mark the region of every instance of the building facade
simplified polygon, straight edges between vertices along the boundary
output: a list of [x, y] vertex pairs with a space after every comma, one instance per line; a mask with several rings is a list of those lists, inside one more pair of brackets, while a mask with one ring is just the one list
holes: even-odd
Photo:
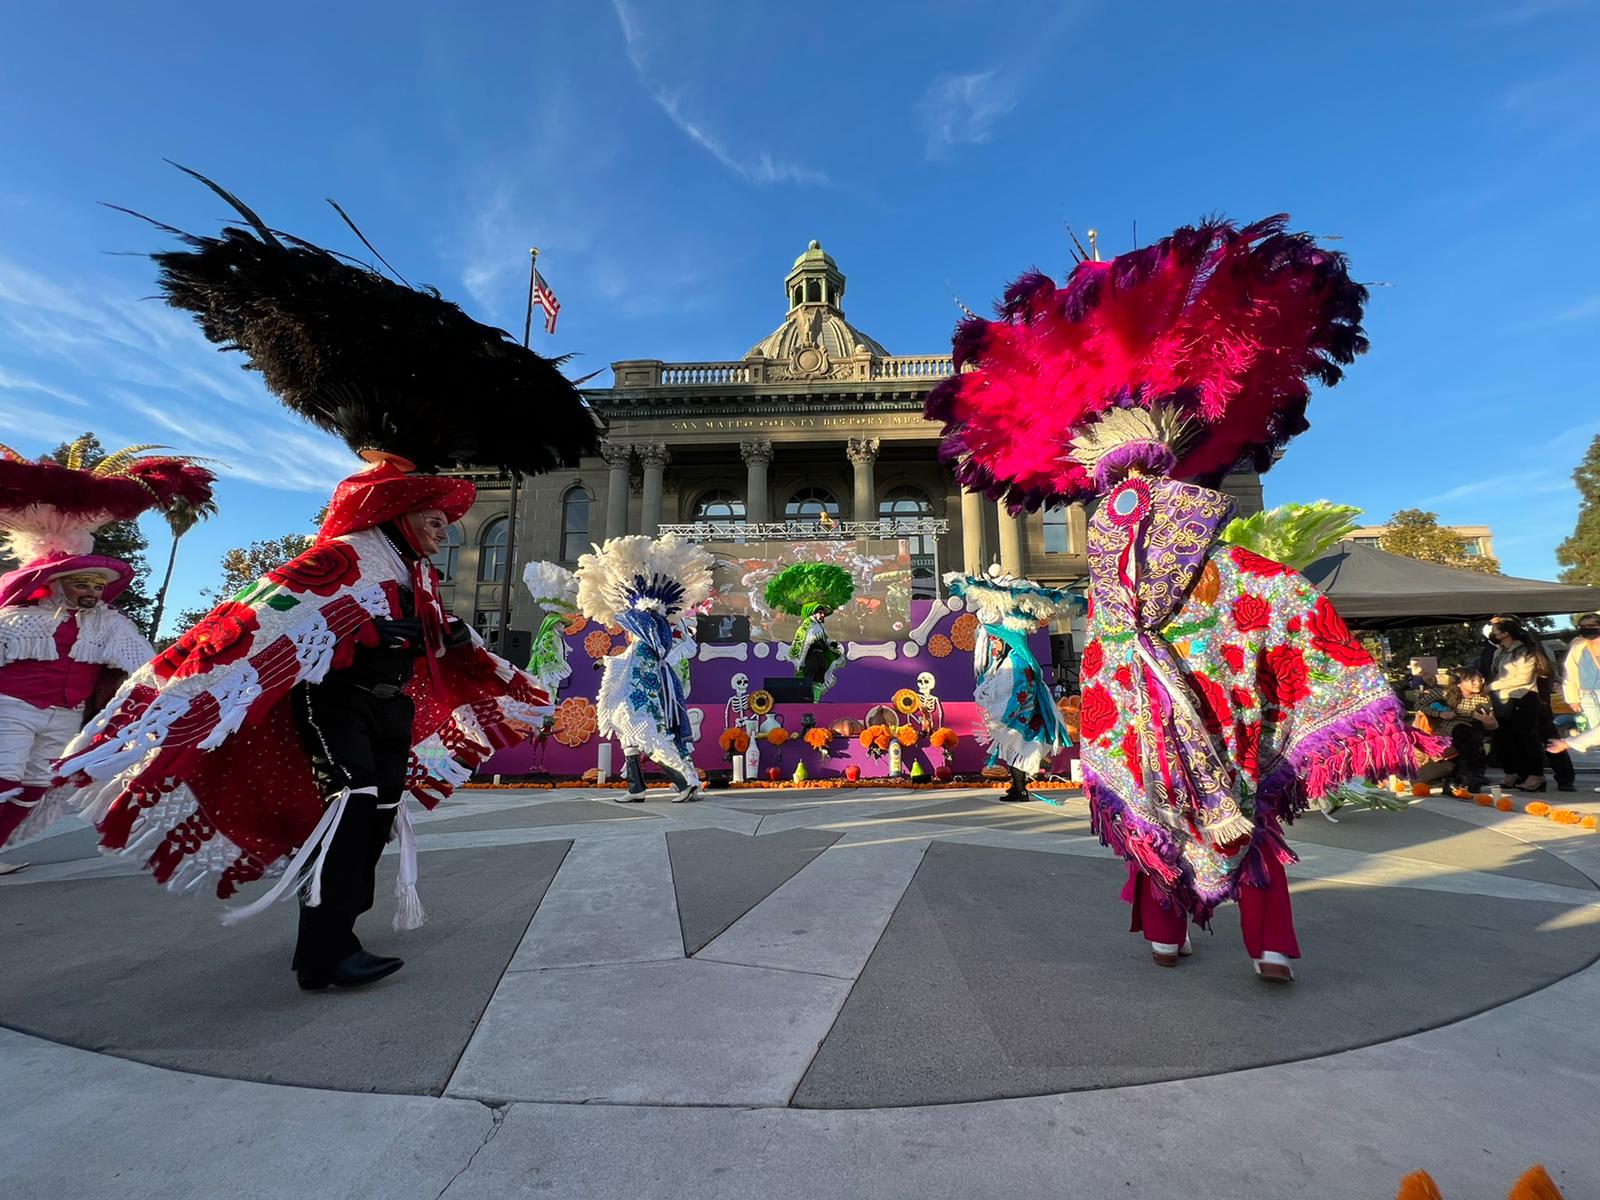
[[[1484, 558], [1493, 557], [1492, 531], [1487, 525], [1447, 525], [1439, 528], [1454, 535], [1459, 539], [1463, 554], [1470, 558]], [[1383, 537], [1392, 527], [1385, 525], [1359, 527], [1353, 530], [1343, 540], [1380, 549]]]
[[[782, 323], [737, 361], [669, 363], [646, 358], [613, 363], [613, 386], [583, 392], [607, 427], [602, 456], [526, 482], [519, 489], [515, 557], [507, 555], [510, 483], [495, 473], [478, 473], [479, 499], [439, 558], [448, 606], [487, 633], [496, 628], [509, 563], [515, 580], [526, 562], [547, 558], [571, 566], [592, 543], [627, 533], [655, 533], [664, 525], [711, 521], [728, 523], [833, 520], [942, 521], [944, 531], [909, 538], [920, 594], [936, 594], [940, 571], [981, 569], [992, 562], [1047, 583], [1070, 586], [1086, 577], [1086, 511], [1076, 505], [1016, 517], [994, 502], [961, 489], [937, 458], [939, 427], [922, 418], [925, 395], [953, 370], [949, 352], [899, 357], [847, 322], [843, 308], [846, 278], [814, 240], [783, 279], [787, 311]], [[1259, 477], [1241, 474], [1225, 483], [1245, 514], [1261, 510]], [[511, 629], [534, 628], [536, 612], [519, 584], [512, 589]]]

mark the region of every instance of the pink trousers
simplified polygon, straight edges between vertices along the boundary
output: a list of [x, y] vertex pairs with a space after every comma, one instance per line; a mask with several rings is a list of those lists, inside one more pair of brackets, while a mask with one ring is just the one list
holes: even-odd
[[[1268, 884], [1264, 889], [1245, 884], [1241, 887], [1238, 903], [1241, 929], [1246, 950], [1251, 958], [1258, 958], [1266, 951], [1274, 951], [1292, 959], [1300, 957], [1293, 921], [1287, 878], [1282, 863], [1270, 859]], [[1147, 941], [1181, 945], [1187, 937], [1187, 914], [1176, 906], [1164, 909], [1157, 890], [1147, 875], [1130, 865], [1130, 879], [1122, 895], [1133, 902], [1131, 931], [1144, 933]]]

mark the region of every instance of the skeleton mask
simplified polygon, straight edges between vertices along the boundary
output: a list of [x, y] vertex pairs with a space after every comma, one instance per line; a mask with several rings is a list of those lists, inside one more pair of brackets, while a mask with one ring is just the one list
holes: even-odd
[[923, 696], [931, 696], [936, 683], [935, 677], [930, 672], [922, 672], [916, 679], [916, 687]]
[[731, 685], [736, 695], [743, 696], [747, 693], [749, 685], [749, 677], [743, 673], [736, 673], [731, 680]]

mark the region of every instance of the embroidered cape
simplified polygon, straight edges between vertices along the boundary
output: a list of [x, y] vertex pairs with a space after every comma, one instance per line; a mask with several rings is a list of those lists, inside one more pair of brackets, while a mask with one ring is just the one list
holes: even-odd
[[1090, 524], [1091, 605], [1082, 667], [1081, 748], [1093, 825], [1101, 840], [1148, 875], [1160, 891], [1204, 924], [1219, 903], [1236, 897], [1241, 881], [1265, 883], [1265, 855], [1293, 862], [1281, 825], [1351, 777], [1411, 773], [1413, 741], [1400, 701], [1325, 597], [1290, 568], [1216, 539], [1234, 504], [1220, 492], [1172, 480], [1132, 477], [1111, 491]]
[[698, 776], [691, 759], [693, 738], [683, 679], [678, 672], [671, 627], [662, 612], [652, 609], [629, 609], [617, 612], [614, 618], [631, 637], [626, 650], [603, 659], [603, 676], [595, 704], [601, 734], [618, 738], [626, 753], [639, 752], [693, 781]]
[[1002, 624], [982, 623], [983, 634], [974, 645], [975, 699], [979, 704], [984, 728], [979, 734], [980, 743], [991, 745], [991, 758], [1007, 763], [1031, 776], [1072, 742], [1044, 679], [1044, 672], [1028, 647], [1025, 635]]
[[[114, 699], [71, 744], [57, 768], [62, 782], [45, 799], [70, 797], [98, 825], [104, 850], [141, 857], [158, 882], [188, 892], [213, 883], [219, 899], [230, 897], [242, 884], [280, 873], [323, 818], [324, 803], [287, 698], [295, 684], [319, 682], [330, 669], [350, 663], [357, 644], [376, 645], [375, 619], [400, 617], [399, 589], [409, 578], [381, 532], [369, 529], [320, 541], [220, 606], [130, 677]], [[407, 786], [410, 795], [431, 809], [496, 749], [518, 742], [547, 710], [547, 697], [526, 674], [487, 651], [475, 636], [470, 644], [444, 651], [435, 674], [419, 665], [406, 689], [416, 705]]]

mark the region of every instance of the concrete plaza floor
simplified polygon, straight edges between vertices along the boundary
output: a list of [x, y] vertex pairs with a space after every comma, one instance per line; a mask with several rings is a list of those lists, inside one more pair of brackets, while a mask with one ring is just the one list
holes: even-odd
[[289, 970], [292, 906], [224, 930], [211, 903], [167, 896], [125, 862], [95, 856], [92, 832], [74, 824], [0, 857], [32, 865], [0, 880], [0, 1072], [9, 1118], [0, 1127], [0, 1195], [8, 1197], [685, 1197], [1390, 1197], [1404, 1173], [1425, 1166], [1452, 1200], [1500, 1198], [1523, 1167], [1542, 1160], [1571, 1200], [1600, 1195], [1600, 1149], [1592, 1129], [1600, 1081], [1600, 836], [1439, 798], [1402, 812], [1305, 817], [1290, 832], [1302, 860], [1291, 872], [1303, 958], [1288, 989], [1254, 978], [1227, 908], [1176, 971], [1154, 968], [1117, 895], [1124, 868], [1090, 837], [1082, 799], [1005, 806], [989, 791], [739, 790], [692, 805], [615, 805], [611, 793], [469, 791], [418, 821], [426, 927], [405, 935], [387, 928], [393, 855], [380, 867], [380, 905], [359, 928], [370, 949], [407, 958], [402, 972], [361, 992], [299, 993]]

